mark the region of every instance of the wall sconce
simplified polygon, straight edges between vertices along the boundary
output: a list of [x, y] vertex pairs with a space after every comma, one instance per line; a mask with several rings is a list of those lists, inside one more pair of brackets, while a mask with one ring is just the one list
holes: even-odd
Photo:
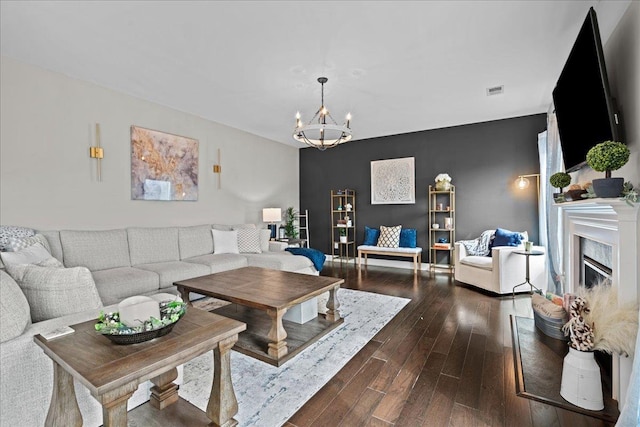
[[221, 190], [221, 162], [220, 149], [218, 149], [217, 152], [217, 164], [213, 164], [213, 173], [217, 174], [218, 180], [218, 184], [217, 188]]
[[282, 221], [282, 212], [281, 208], [265, 208], [262, 210], [263, 222], [269, 223], [268, 227], [271, 231], [271, 238], [274, 239], [276, 238], [276, 232], [277, 227], [275, 223], [278, 223]]
[[90, 158], [94, 158], [97, 159], [97, 181], [102, 181], [101, 166], [101, 162], [104, 156], [104, 152], [101, 146], [100, 137], [100, 127], [99, 123], [96, 123], [95, 128], [95, 136], [96, 146], [90, 146]]
[[526, 175], [519, 175], [515, 182], [516, 187], [521, 190], [523, 190], [529, 187], [530, 183], [528, 178], [531, 177], [536, 177], [536, 179], [537, 195], [539, 200], [540, 186], [540, 174], [528, 174]]

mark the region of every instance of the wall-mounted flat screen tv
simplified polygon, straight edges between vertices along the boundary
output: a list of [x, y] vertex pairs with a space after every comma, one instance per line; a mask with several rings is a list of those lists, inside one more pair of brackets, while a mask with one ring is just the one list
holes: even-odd
[[590, 8], [553, 92], [553, 98], [566, 172], [578, 170], [586, 164], [586, 155], [590, 148], [599, 143], [608, 140], [620, 141], [620, 136], [617, 112], [610, 92], [597, 19], [594, 9]]

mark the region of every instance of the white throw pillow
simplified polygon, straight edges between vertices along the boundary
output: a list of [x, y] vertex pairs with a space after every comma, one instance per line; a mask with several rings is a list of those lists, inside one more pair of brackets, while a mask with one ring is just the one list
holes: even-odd
[[89, 270], [85, 267], [63, 268], [55, 268], [23, 264], [6, 266], [9, 273], [20, 287], [29, 303], [32, 321], [37, 322], [59, 317], [92, 309], [102, 308], [102, 303], [92, 276]]
[[261, 230], [257, 229], [239, 229], [234, 231], [238, 232], [237, 233], [238, 245], [238, 249], [239, 253], [261, 253], [261, 239], [260, 234]]
[[399, 246], [400, 233], [402, 226], [400, 225], [398, 226], [389, 227], [383, 226], [380, 227], [380, 235], [377, 244], [378, 247], [398, 248]]
[[271, 237], [271, 230], [269, 229], [260, 229], [260, 241], [261, 251], [264, 252], [268, 252], [269, 250], [269, 244]]
[[214, 254], [232, 253], [239, 254], [238, 245], [238, 232], [234, 230], [230, 231], [224, 231], [213, 229], [212, 232], [214, 244]]
[[11, 265], [28, 264], [36, 264], [53, 258], [44, 246], [40, 243], [36, 243], [26, 248], [15, 252], [1, 252], [0, 257], [7, 268]]

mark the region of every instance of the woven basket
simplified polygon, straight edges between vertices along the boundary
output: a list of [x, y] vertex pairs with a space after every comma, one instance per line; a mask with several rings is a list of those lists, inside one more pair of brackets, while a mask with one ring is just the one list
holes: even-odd
[[569, 339], [564, 334], [562, 330], [562, 326], [567, 322], [567, 319], [561, 319], [551, 318], [543, 315], [534, 310], [534, 321], [535, 325], [541, 332], [550, 337], [556, 339], [566, 341]]

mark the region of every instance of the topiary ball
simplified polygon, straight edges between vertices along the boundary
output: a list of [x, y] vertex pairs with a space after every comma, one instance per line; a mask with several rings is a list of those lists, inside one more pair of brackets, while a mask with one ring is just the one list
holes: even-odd
[[549, 180], [551, 184], [553, 187], [561, 189], [567, 186], [571, 183], [571, 177], [568, 173], [564, 172], [558, 172], [550, 176]]
[[586, 157], [586, 160], [589, 166], [594, 170], [600, 172], [608, 172], [619, 169], [628, 162], [630, 154], [629, 148], [624, 143], [613, 141], [606, 141], [596, 145], [589, 150]]

